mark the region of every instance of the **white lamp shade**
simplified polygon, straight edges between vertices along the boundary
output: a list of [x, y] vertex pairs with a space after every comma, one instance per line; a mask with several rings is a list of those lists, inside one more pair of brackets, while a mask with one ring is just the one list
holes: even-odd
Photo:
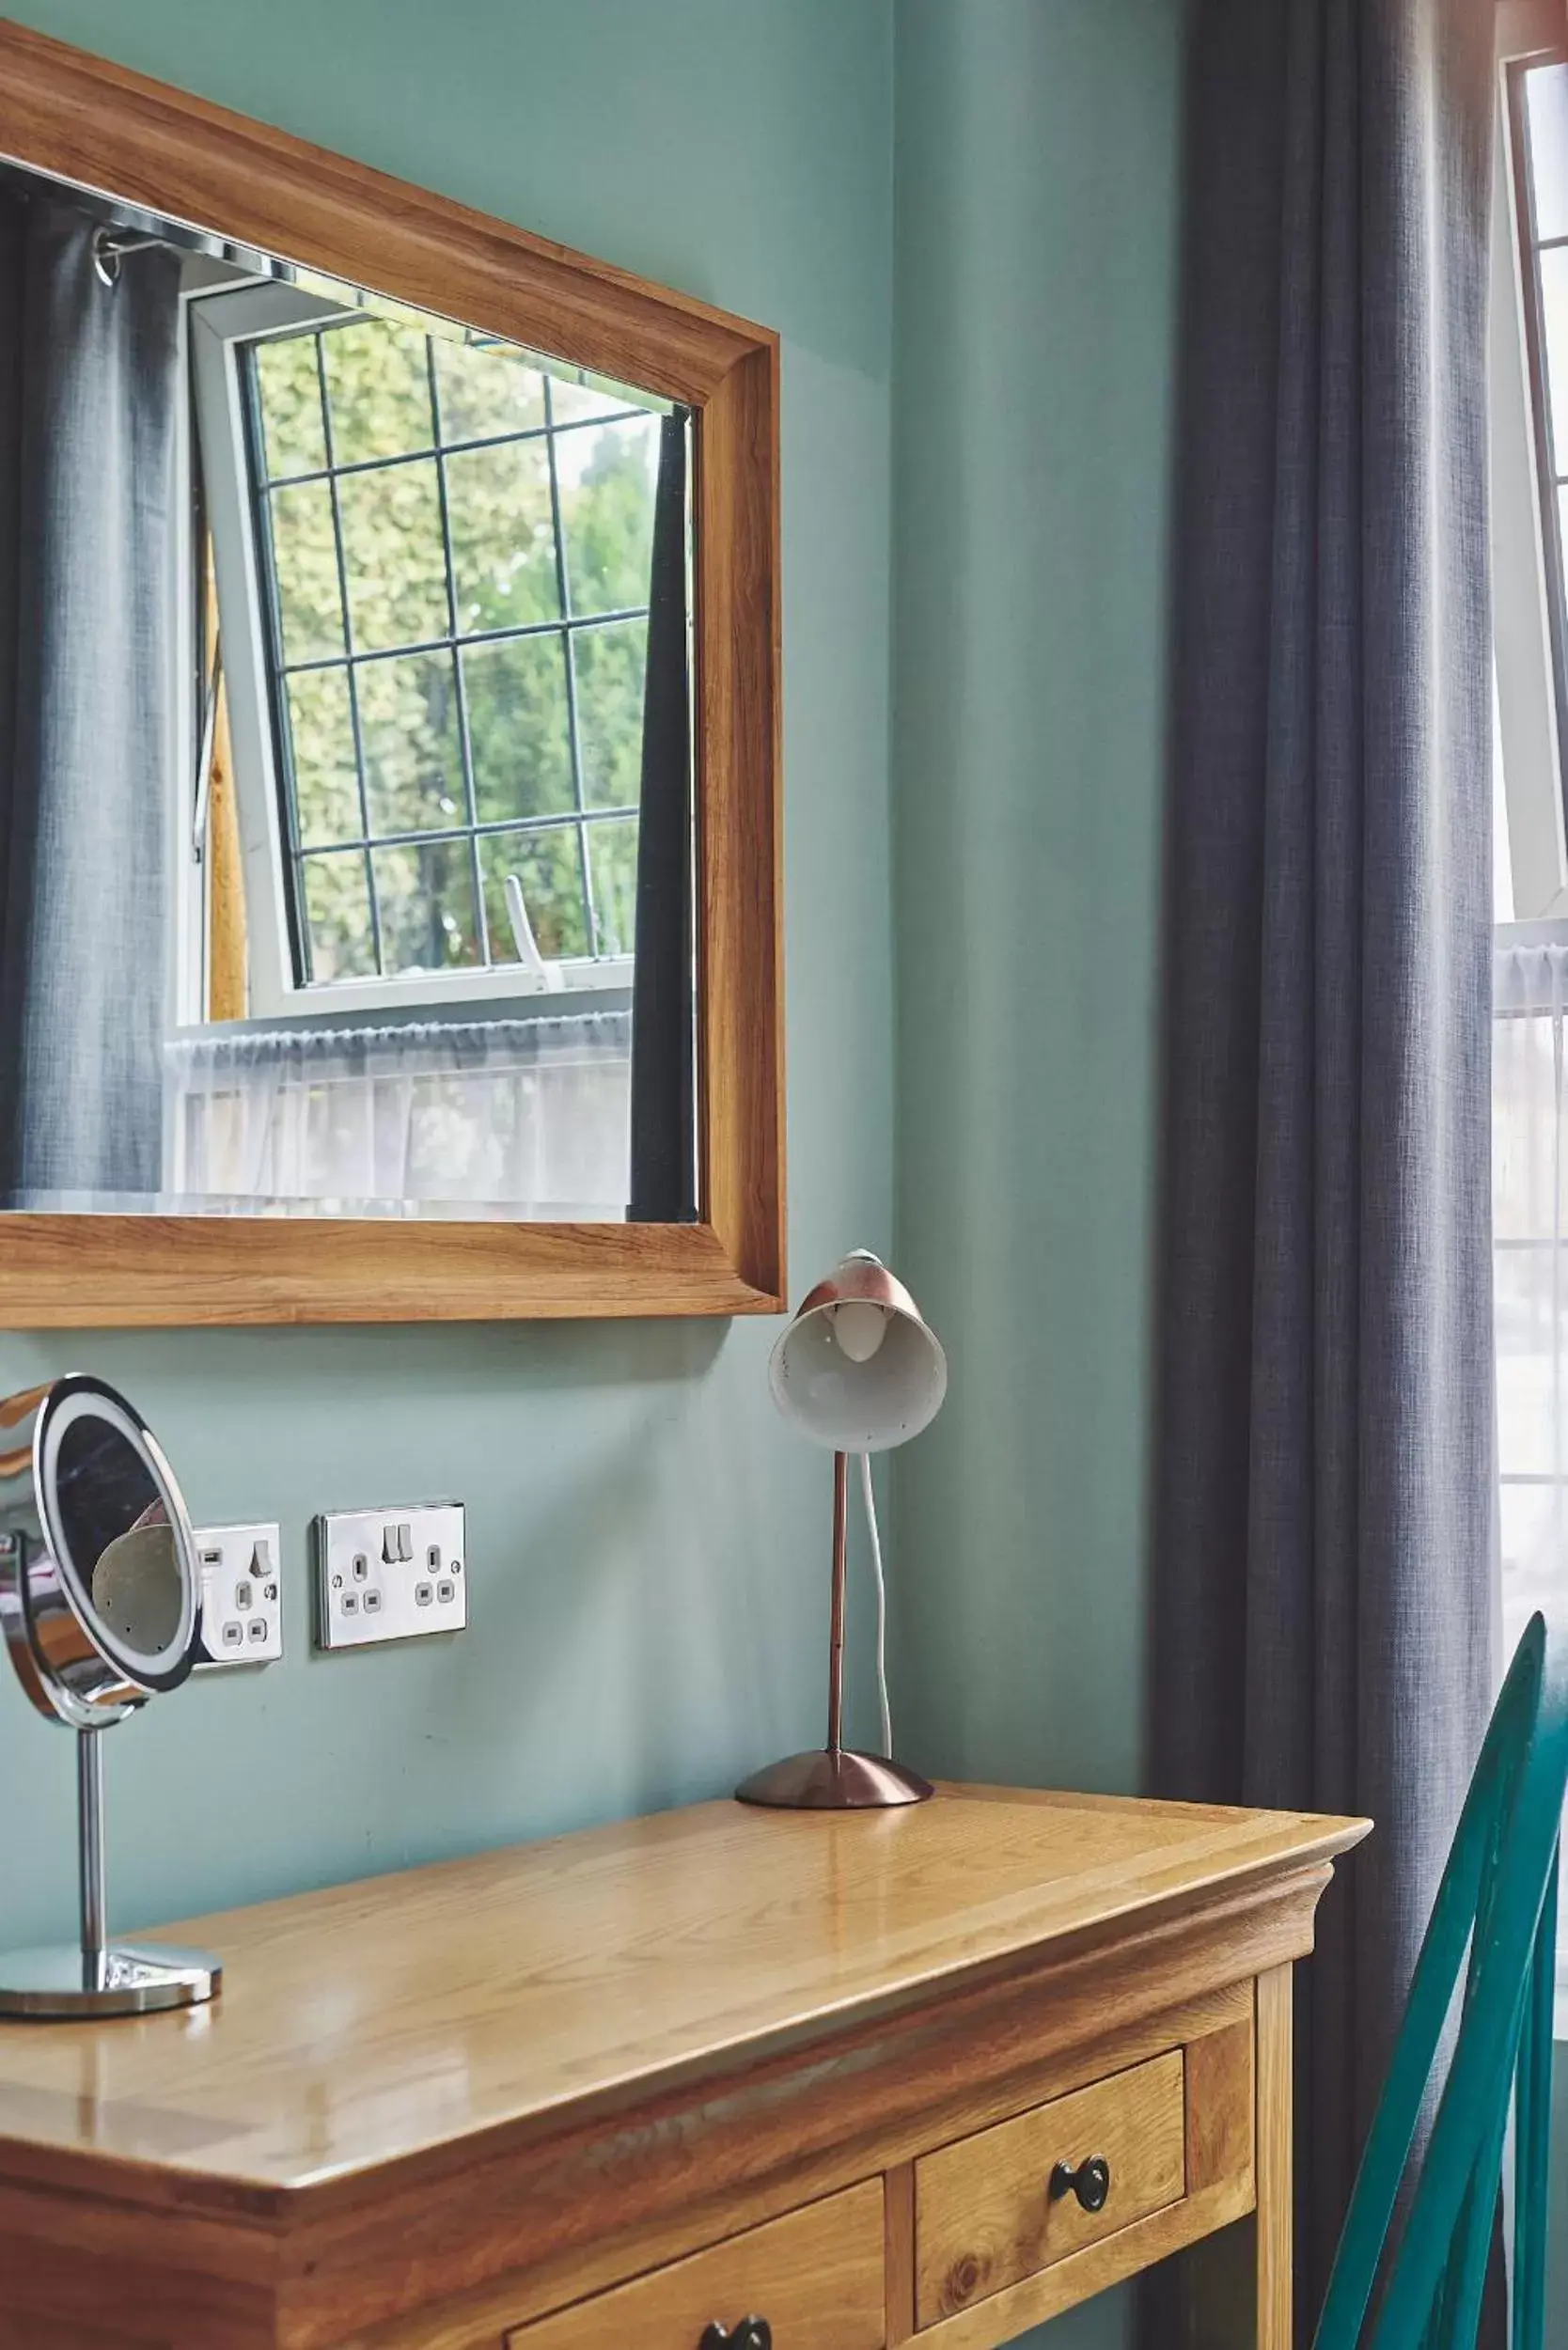
[[[920, 1433], [933, 1420], [945, 1397], [948, 1374], [945, 1353], [907, 1291], [872, 1255], [855, 1251], [808, 1294], [771, 1353], [770, 1383], [775, 1402], [785, 1418], [807, 1438], [835, 1451], [869, 1453], [893, 1448]], [[874, 1321], [869, 1324], [872, 1343], [868, 1347], [868, 1308], [883, 1314], [884, 1327], [876, 1343]], [[850, 1308], [843, 1343], [835, 1326], [839, 1308]]]

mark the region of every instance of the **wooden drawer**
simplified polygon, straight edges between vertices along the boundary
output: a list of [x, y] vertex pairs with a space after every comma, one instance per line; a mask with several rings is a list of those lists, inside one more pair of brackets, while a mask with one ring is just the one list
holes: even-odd
[[[1185, 2188], [1184, 2055], [1177, 2049], [931, 2154], [916, 2164], [917, 2310], [922, 2326], [957, 2312], [1183, 2198]], [[1076, 2167], [1096, 2155], [1109, 2166], [1109, 2187], [1101, 2210], [1085, 2211], [1074, 2193], [1052, 2195], [1052, 2174], [1058, 2162]]]
[[877, 2179], [822, 2201], [505, 2335], [507, 2350], [699, 2350], [706, 2328], [715, 2324], [731, 2331], [748, 2315], [767, 2320], [776, 2350], [882, 2350], [886, 2338], [883, 2184]]

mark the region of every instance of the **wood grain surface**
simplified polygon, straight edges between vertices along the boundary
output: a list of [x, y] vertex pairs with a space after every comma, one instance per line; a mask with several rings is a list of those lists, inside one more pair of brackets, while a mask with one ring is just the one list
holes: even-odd
[[1194, 2040], [1186, 2051], [1186, 2183], [1189, 2193], [1253, 2169], [1254, 2157], [1254, 2020], [1249, 2017]]
[[1161, 2261], [1190, 2244], [1244, 2217], [1251, 2210], [1252, 2191], [1250, 2179], [1227, 2182], [1174, 2203], [924, 2330], [917, 2339], [931, 2350], [990, 2350]]
[[1260, 1974], [1257, 1982], [1257, 2105], [1256, 2350], [1292, 2350], [1294, 2332], [1293, 2220], [1293, 1968], [1287, 1965]]
[[907, 2004], [938, 1984], [1043, 1948], [1075, 1953], [1125, 1937], [1132, 1920], [1171, 1919], [1195, 1904], [1342, 1851], [1364, 1832], [1360, 1822], [1144, 1804], [951, 1793], [904, 1811], [822, 1816], [713, 1804], [171, 1926], [168, 1936], [215, 1948], [227, 1967], [221, 1999], [186, 2016], [0, 2032], [0, 2176], [30, 2177], [41, 2148], [114, 2159], [198, 2179], [296, 2191], [544, 2116], [584, 2112], [599, 2099], [716, 2069], [743, 2049], [753, 2062], [823, 2027]]
[[1246, 2096], [1257, 1981], [1307, 1952], [1332, 1856], [1358, 1840], [1366, 1824], [1023, 1791], [949, 1788], [912, 1811], [823, 1818], [714, 1804], [168, 1928], [217, 1946], [227, 1966], [224, 1997], [208, 2009], [129, 2023], [0, 2029], [0, 2350], [89, 2341], [93, 2312], [128, 2296], [135, 2316], [122, 2339], [165, 2350], [498, 2350], [503, 2335], [869, 2181], [886, 2181], [877, 2223], [889, 2338], [907, 2339], [915, 2321], [915, 2166], [935, 2150], [1157, 2059], [1190, 2068], [1185, 2156], [1213, 2181], [941, 2321], [931, 2340], [979, 2350], [1253, 2208], [1251, 2138], [1243, 2116], [1192, 2113], [1191, 2096]]
[[544, 2320], [507, 2332], [507, 2350], [607, 2350], [621, 2343], [634, 2350], [695, 2350], [709, 2324], [719, 2324], [731, 2333], [747, 2315], [765, 2321], [777, 2350], [882, 2350], [885, 2342], [883, 2184], [877, 2180], [807, 2207]]
[[[922, 2327], [965, 2308], [1180, 2200], [1185, 2189], [1184, 2060], [1178, 2049], [931, 2154], [916, 2164], [917, 2311]], [[1050, 2182], [1058, 2162], [1075, 2168], [1093, 2155], [1109, 2164], [1110, 2190], [1100, 2211], [1084, 2210], [1074, 2195], [1054, 2196]]]
[[915, 2288], [917, 2255], [915, 2183], [915, 2164], [907, 2161], [892, 2164], [884, 2177], [886, 2251], [886, 2329], [888, 2350], [893, 2350], [915, 2333], [917, 2325]]

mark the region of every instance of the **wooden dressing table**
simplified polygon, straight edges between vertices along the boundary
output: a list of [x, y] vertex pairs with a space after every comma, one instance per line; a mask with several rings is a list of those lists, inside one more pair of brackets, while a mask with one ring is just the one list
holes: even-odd
[[0, 2342], [6, 2350], [161, 2344], [179, 2350], [721, 2350], [983, 2349], [1256, 2210], [1257, 2350], [1289, 2350], [1292, 1963], [1306, 1952], [1331, 1866], [1367, 1822], [982, 1789], [950, 1789], [909, 1811], [818, 1817], [713, 1804], [231, 1913], [178, 1931], [224, 1955], [226, 1989], [212, 2008], [113, 2025], [11, 2025], [0, 2031]]

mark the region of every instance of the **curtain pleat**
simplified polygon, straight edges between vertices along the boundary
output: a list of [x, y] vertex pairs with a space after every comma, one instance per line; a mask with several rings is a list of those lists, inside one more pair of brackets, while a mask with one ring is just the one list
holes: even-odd
[[66, 1186], [155, 1193], [161, 1181], [162, 1049], [166, 985], [169, 793], [185, 751], [174, 713], [175, 444], [179, 378], [179, 258], [159, 248], [127, 257], [113, 289], [99, 282], [91, 258], [92, 223], [71, 204], [0, 192], [0, 1195]]
[[686, 471], [687, 415], [677, 409], [662, 424], [653, 535], [643, 730], [633, 1019], [631, 1218], [637, 1221], [675, 1222], [696, 1215], [694, 1044], [693, 813], [688, 660]]
[[[1155, 1788], [1164, 1794], [1372, 1815], [1377, 1832], [1339, 1873], [1298, 1986], [1298, 2322], [1306, 2341], [1491, 1692], [1493, 1406], [1489, 1230], [1490, 777], [1484, 335], [1491, 115], [1491, 11], [1463, 0], [1196, 0], [1190, 64], [1187, 240], [1176, 538], [1160, 1381], [1152, 1690]], [[1148, 2339], [1162, 2350], [1201, 2329], [1166, 2304]]]

